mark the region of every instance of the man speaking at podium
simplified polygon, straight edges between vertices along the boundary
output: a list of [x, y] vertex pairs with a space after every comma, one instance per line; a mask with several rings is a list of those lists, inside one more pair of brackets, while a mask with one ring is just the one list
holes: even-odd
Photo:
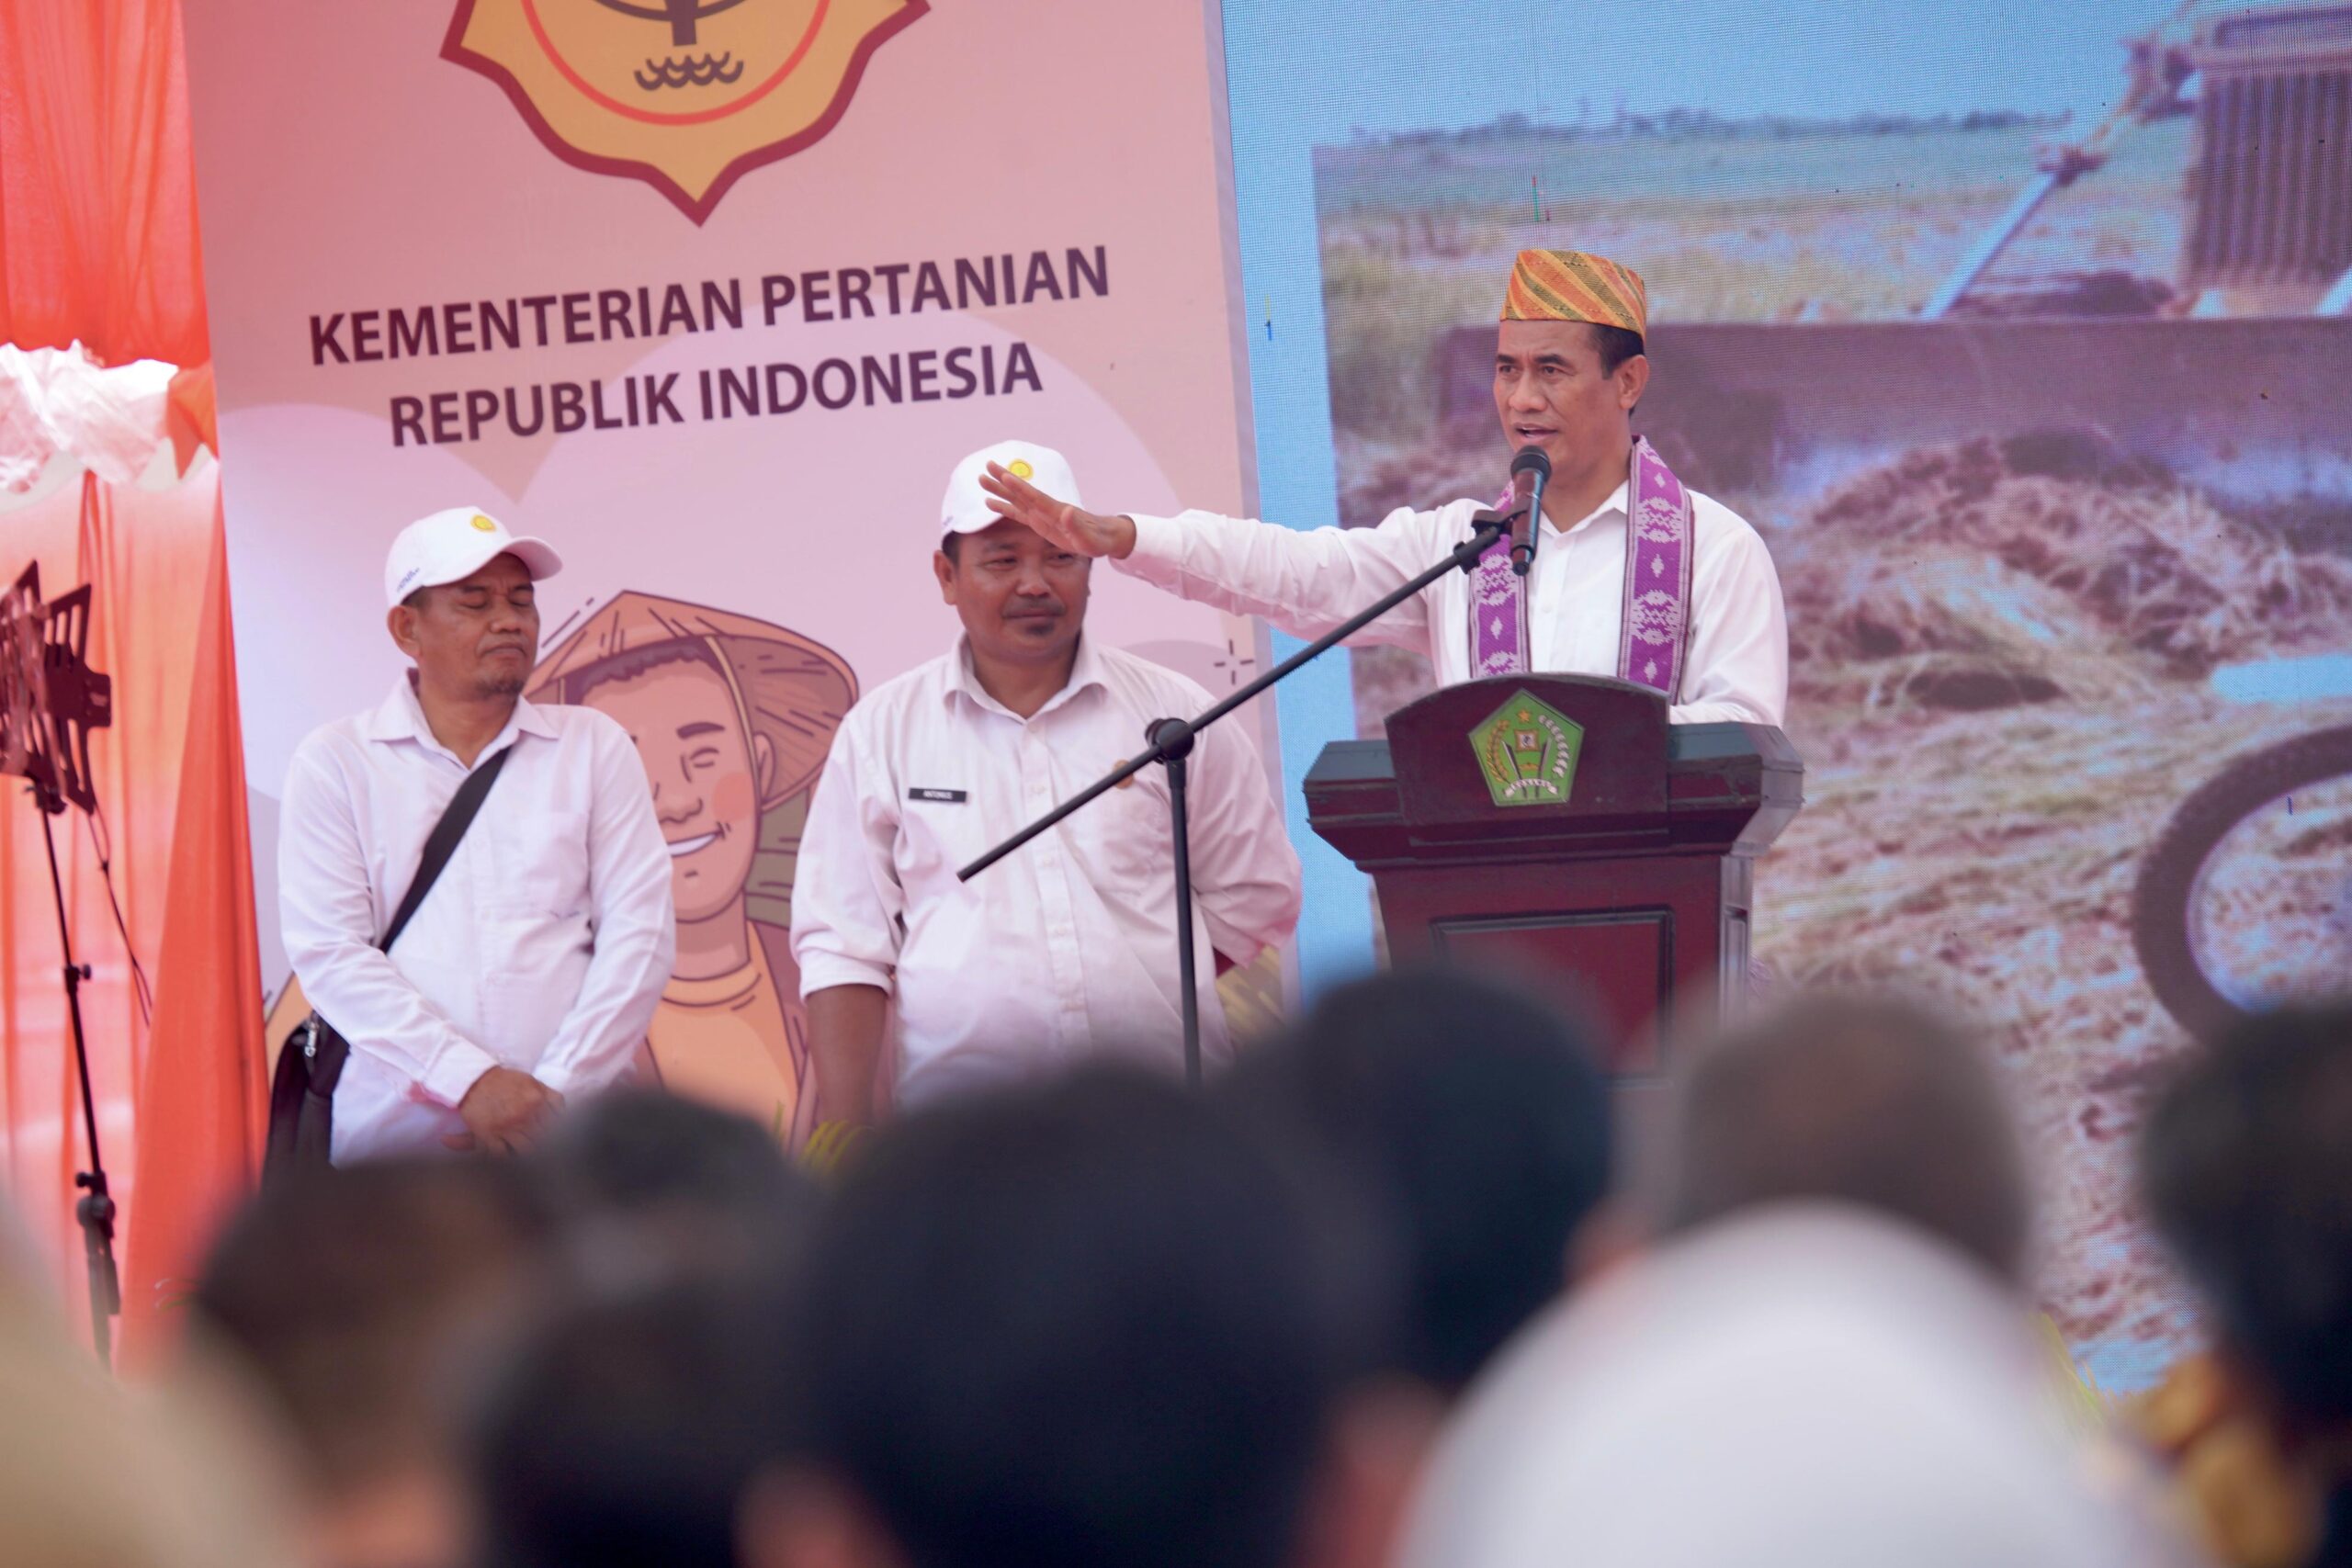
[[[1532, 250], [1520, 253], [1506, 290], [1496, 347], [1494, 398], [1508, 452], [1538, 446], [1551, 464], [1531, 569], [1521, 577], [1499, 539], [1471, 575], [1449, 574], [1362, 635], [1427, 653], [1442, 684], [1529, 671], [1618, 677], [1662, 694], [1673, 722], [1744, 721], [1781, 726], [1787, 688], [1787, 628], [1777, 573], [1757, 532], [1726, 506], [1680, 485], [1654, 449], [1633, 434], [1632, 417], [1648, 382], [1645, 286], [1632, 269], [1582, 252]], [[1173, 518], [1095, 514], [994, 465], [984, 480], [993, 510], [1084, 556], [1111, 558], [1121, 570], [1186, 597], [1270, 620], [1303, 638], [1323, 634], [1427, 569], [1471, 536], [1480, 502], [1460, 499], [1430, 512], [1399, 508], [1374, 528], [1299, 531], [1192, 510]]]

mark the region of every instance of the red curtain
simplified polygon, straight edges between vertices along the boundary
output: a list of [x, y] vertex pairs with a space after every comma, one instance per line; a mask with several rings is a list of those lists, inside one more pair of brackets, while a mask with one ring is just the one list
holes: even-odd
[[210, 359], [201, 282], [179, 0], [0, 0], [0, 339], [28, 349], [82, 342], [93, 357], [112, 365], [147, 356], [190, 367]]

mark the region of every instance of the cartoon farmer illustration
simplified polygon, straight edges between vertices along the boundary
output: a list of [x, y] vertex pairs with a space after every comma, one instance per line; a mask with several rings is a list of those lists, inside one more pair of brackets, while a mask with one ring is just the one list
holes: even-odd
[[751, 1115], [798, 1144], [815, 1116], [803, 1010], [788, 939], [790, 886], [809, 791], [858, 686], [842, 658], [802, 635], [752, 617], [629, 591], [603, 605], [541, 663], [526, 694], [532, 701], [585, 705], [604, 711], [630, 733], [646, 768], [673, 866], [678, 949], [672, 977], [649, 1031], [652, 1066], [664, 1088]]

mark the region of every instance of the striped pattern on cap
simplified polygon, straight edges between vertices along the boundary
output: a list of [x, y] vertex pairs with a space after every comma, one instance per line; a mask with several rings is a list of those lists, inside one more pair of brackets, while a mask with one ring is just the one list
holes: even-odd
[[1640, 276], [1629, 268], [1598, 255], [1576, 251], [1524, 250], [1518, 254], [1507, 289], [1500, 320], [1578, 321], [1622, 328], [1646, 336], [1646, 289]]

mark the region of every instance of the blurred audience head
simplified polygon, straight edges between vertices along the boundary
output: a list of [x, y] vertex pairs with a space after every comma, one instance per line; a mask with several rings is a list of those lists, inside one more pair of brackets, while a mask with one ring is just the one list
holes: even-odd
[[487, 1568], [672, 1568], [733, 1562], [738, 1511], [747, 1480], [779, 1444], [774, 1373], [784, 1276], [816, 1213], [816, 1191], [790, 1165], [773, 1134], [747, 1118], [662, 1093], [621, 1092], [603, 1097], [560, 1121], [528, 1162], [563, 1226], [567, 1292], [524, 1334], [474, 1415], [474, 1468]]
[[2284, 1009], [2252, 1019], [2189, 1057], [2153, 1106], [2142, 1131], [2141, 1179], [2152, 1221], [2212, 1311], [2231, 1359], [2263, 1384], [2290, 1441], [2341, 1436], [2352, 1427], [2352, 1006]]
[[713, 1270], [584, 1295], [561, 1304], [524, 1341], [492, 1385], [475, 1432], [473, 1474], [481, 1494], [481, 1568], [723, 1568], [736, 1561], [737, 1519], [748, 1481], [778, 1446], [772, 1370], [777, 1323], [758, 1309], [770, 1296], [750, 1287], [754, 1274]]
[[[251, 1466], [239, 1432], [173, 1391], [132, 1391], [105, 1373], [92, 1354], [86, 1317], [68, 1326], [42, 1281], [23, 1276], [14, 1257], [0, 1258], [0, 1563], [27, 1568], [279, 1568], [293, 1562], [273, 1500]], [[0, 1202], [0, 1231], [14, 1232], [13, 1218]]]
[[575, 1266], [598, 1278], [615, 1272], [650, 1278], [674, 1267], [727, 1266], [760, 1258], [798, 1237], [813, 1214], [817, 1196], [809, 1183], [790, 1164], [773, 1132], [744, 1116], [657, 1091], [622, 1091], [601, 1096], [558, 1120], [528, 1163], [571, 1242]]
[[1859, 1205], [1909, 1224], [1962, 1251], [2006, 1279], [2015, 1279], [2023, 1265], [2031, 1206], [2014, 1121], [1990, 1064], [1973, 1041], [1922, 1003], [1886, 995], [1822, 993], [1799, 998], [1702, 1051], [1679, 1089], [1668, 1225], [1684, 1230], [1763, 1204], [1797, 1201], [1831, 1201]]
[[233, 1220], [215, 1247], [192, 1303], [198, 1346], [224, 1350], [288, 1435], [294, 1484], [307, 1498], [314, 1559], [419, 1568], [454, 1560], [465, 1542], [458, 1422], [469, 1360], [527, 1305], [549, 1237], [544, 1209], [518, 1162], [455, 1158], [358, 1164], [265, 1191]]
[[1586, 1043], [1555, 1010], [1500, 984], [1448, 970], [1374, 976], [1328, 993], [1288, 1036], [1246, 1057], [1225, 1085], [1225, 1095], [1244, 1122], [1273, 1142], [1322, 1158], [1374, 1206], [1397, 1240], [1406, 1297], [1394, 1367], [1450, 1392], [1467, 1384], [1509, 1337], [1560, 1293], [1568, 1278], [1573, 1243], [1609, 1193], [1611, 1153], [1609, 1088]]
[[1580, 1290], [1526, 1333], [1473, 1393], [1431, 1463], [1399, 1562], [1403, 1568], [2158, 1568], [2180, 1562], [2151, 1518], [2075, 1450], [2049, 1401], [2041, 1353], [2018, 1295], [1978, 1263], [1910, 1223], [1849, 1202], [1773, 1202], [1672, 1238]]
[[975, 1099], [914, 1116], [875, 1137], [820, 1221], [807, 1253], [797, 1314], [780, 1331], [802, 1427], [797, 1464], [763, 1490], [751, 1559], [760, 1568], [889, 1562], [934, 1568], [1021, 1563], [1026, 1568], [1278, 1568], [1304, 1561], [1306, 1539], [1333, 1527], [1314, 1495], [1343, 1385], [1364, 1355], [1353, 1314], [1364, 1298], [1327, 1243], [1307, 1199], [1273, 1159], [1198, 1099], [1161, 1081], [1096, 1068], [1062, 1081]]

